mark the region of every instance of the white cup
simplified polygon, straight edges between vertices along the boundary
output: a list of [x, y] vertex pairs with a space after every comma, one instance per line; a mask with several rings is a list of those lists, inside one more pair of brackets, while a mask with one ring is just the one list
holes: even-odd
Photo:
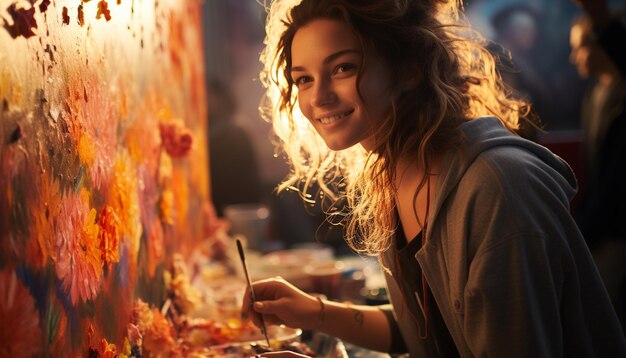
[[269, 235], [270, 211], [266, 205], [254, 203], [232, 204], [224, 208], [224, 216], [231, 223], [230, 232], [233, 235], [240, 235], [244, 236], [247, 242], [247, 247], [259, 251], [263, 251], [263, 247], [267, 240]]

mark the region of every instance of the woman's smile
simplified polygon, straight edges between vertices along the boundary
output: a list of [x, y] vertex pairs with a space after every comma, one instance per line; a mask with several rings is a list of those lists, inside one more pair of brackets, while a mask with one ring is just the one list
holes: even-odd
[[367, 149], [371, 149], [375, 128], [390, 113], [392, 96], [390, 74], [389, 70], [374, 53], [364, 52], [358, 39], [348, 25], [341, 21], [328, 19], [316, 19], [299, 29], [294, 36], [291, 50], [293, 59], [290, 74], [297, 88], [298, 104], [304, 116], [308, 119], [331, 150], [342, 150], [360, 143]]
[[322, 124], [327, 127], [334, 125], [337, 125], [340, 120], [345, 119], [349, 116], [354, 112], [354, 109], [350, 109], [350, 110], [337, 113], [333, 114], [326, 114], [318, 118], [318, 121]]

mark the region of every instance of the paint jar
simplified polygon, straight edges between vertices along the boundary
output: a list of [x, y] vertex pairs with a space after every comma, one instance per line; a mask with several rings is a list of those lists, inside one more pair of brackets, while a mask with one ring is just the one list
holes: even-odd
[[248, 248], [258, 251], [264, 251], [264, 245], [268, 243], [270, 228], [270, 211], [268, 207], [262, 204], [255, 203], [232, 204], [224, 208], [224, 216], [231, 223], [230, 232], [231, 235], [240, 235], [244, 237], [247, 243]]

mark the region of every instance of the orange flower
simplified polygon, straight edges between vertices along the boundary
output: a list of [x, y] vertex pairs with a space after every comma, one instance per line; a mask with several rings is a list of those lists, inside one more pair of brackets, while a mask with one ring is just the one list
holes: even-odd
[[172, 334], [173, 328], [167, 320], [156, 307], [152, 309], [153, 319], [152, 323], [144, 333], [143, 338], [143, 346], [145, 350], [151, 353], [151, 355], [156, 355], [171, 352], [175, 349], [175, 341]]
[[102, 264], [98, 240], [99, 228], [95, 220], [96, 216], [96, 209], [89, 209], [89, 201], [88, 194], [84, 188], [79, 194], [70, 194], [63, 199], [56, 225], [56, 243], [57, 259], [55, 265], [57, 275], [62, 281], [62, 286], [66, 292], [69, 292], [72, 304], [76, 304], [79, 300], [84, 301], [94, 298], [100, 290], [102, 270]]
[[104, 337], [101, 341], [100, 346], [98, 350], [99, 356], [101, 358], [115, 358], [116, 356], [116, 351], [117, 349], [115, 344], [109, 344], [105, 338]]
[[17, 278], [15, 273], [4, 270], [0, 270], [0, 323], [0, 357], [31, 357], [40, 355], [42, 346], [42, 333], [39, 321], [39, 315], [36, 309], [34, 300], [29, 291]]
[[38, 269], [43, 269], [49, 257], [54, 261], [56, 257], [54, 249], [54, 218], [57, 217], [61, 200], [61, 196], [59, 182], [43, 174], [34, 178], [33, 189], [30, 193], [29, 202], [32, 221], [31, 222], [30, 236], [27, 248], [27, 263]]
[[107, 266], [113, 263], [119, 262], [119, 235], [120, 223], [114, 209], [107, 204], [101, 211], [98, 217], [98, 226], [100, 227], [99, 236], [100, 247], [102, 260]]
[[[149, 305], [144, 302], [140, 299], [137, 299], [133, 309], [133, 319], [131, 324], [129, 324], [129, 333], [134, 333], [131, 337], [131, 341], [142, 342], [144, 349], [152, 355], [158, 356], [159, 354], [171, 352], [175, 349], [175, 341], [173, 335], [173, 328], [160, 311], [156, 308], [150, 309]], [[140, 336], [139, 338], [133, 336]]]

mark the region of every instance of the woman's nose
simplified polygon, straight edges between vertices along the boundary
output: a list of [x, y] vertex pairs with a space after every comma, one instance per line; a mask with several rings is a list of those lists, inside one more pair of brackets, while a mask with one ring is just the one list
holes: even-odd
[[337, 96], [329, 80], [317, 80], [314, 91], [313, 104], [318, 107], [326, 106], [335, 102], [337, 98]]

